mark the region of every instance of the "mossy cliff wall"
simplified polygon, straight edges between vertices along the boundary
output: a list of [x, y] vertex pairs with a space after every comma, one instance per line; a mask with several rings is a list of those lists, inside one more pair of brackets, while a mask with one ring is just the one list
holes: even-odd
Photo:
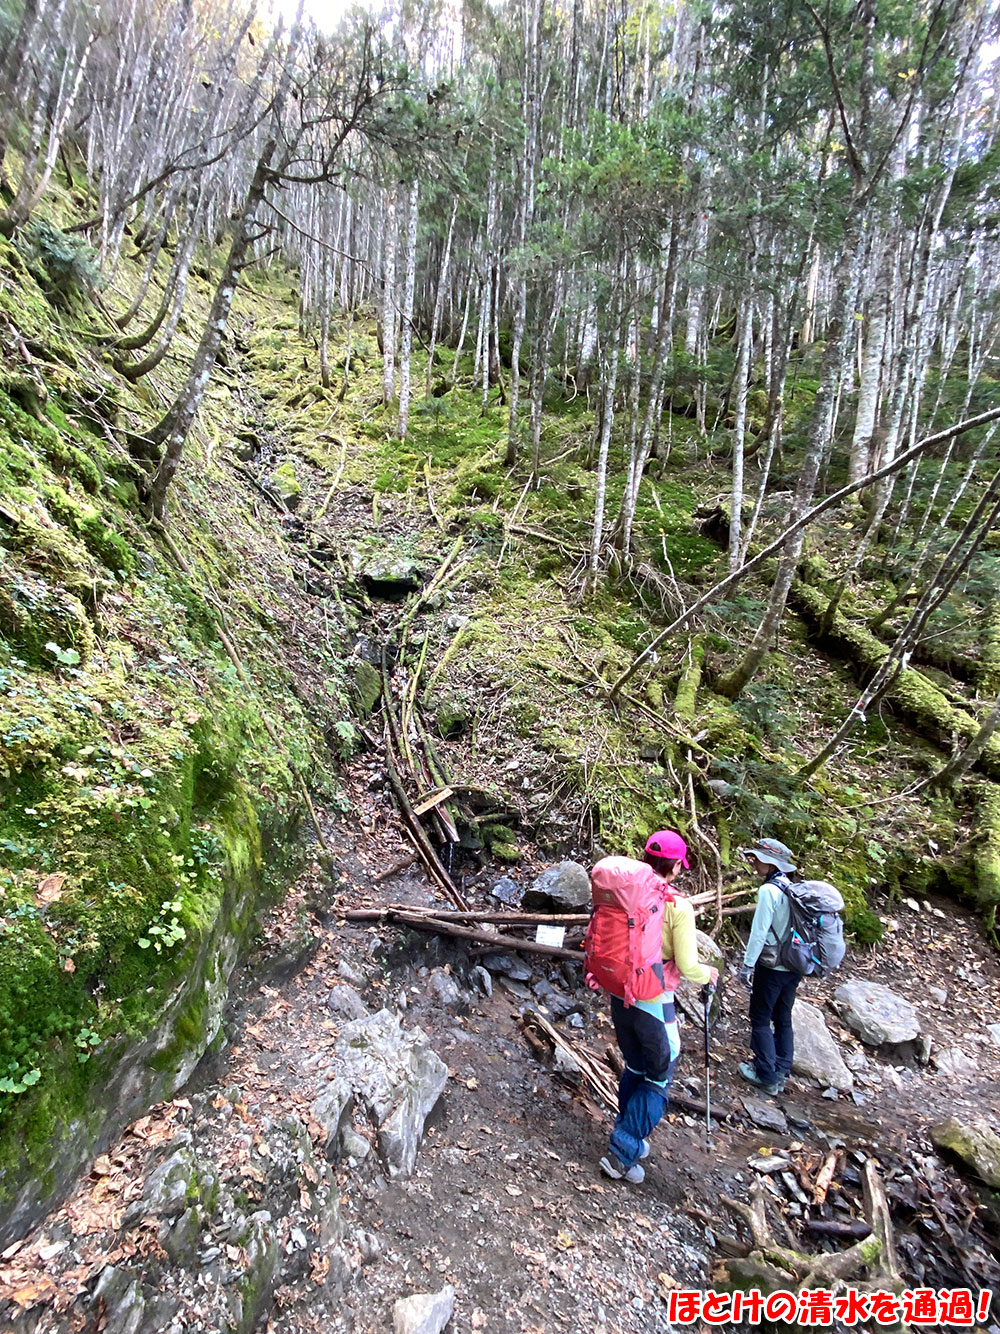
[[[23, 257], [0, 243], [0, 321], [12, 342], [30, 350], [28, 370], [0, 375], [0, 1243], [20, 1234], [131, 1118], [180, 1087], [218, 1031], [230, 975], [270, 887], [279, 887], [290, 873], [300, 801], [294, 772], [331, 793], [322, 729], [326, 708], [347, 711], [335, 668], [325, 670], [319, 706], [311, 708], [285, 660], [277, 624], [295, 590], [274, 534], [211, 465], [188, 470], [175, 495], [172, 547], [144, 523], [136, 503], [136, 470], [118, 441], [118, 426], [148, 415], [148, 407], [84, 344], [75, 342]], [[226, 648], [235, 640], [242, 658], [242, 679]], [[73, 326], [89, 318], [78, 308]]]

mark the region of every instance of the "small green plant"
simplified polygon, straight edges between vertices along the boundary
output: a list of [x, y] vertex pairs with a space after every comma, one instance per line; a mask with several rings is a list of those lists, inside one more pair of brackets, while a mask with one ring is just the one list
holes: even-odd
[[25, 1071], [17, 1062], [9, 1062], [7, 1069], [7, 1074], [0, 1078], [0, 1093], [17, 1094], [24, 1092], [28, 1087], [37, 1084], [41, 1076], [41, 1072], [38, 1068], [33, 1066]]
[[138, 939], [137, 943], [140, 949], [152, 949], [159, 954], [186, 938], [186, 932], [175, 915], [182, 910], [181, 900], [169, 900], [162, 905], [157, 918], [147, 929], [146, 935]]
[[94, 1048], [100, 1044], [101, 1039], [99, 1034], [93, 1029], [85, 1026], [80, 1029], [74, 1040], [77, 1048], [77, 1061], [82, 1064], [89, 1060]]
[[350, 720], [342, 719], [334, 722], [329, 729], [330, 739], [338, 758], [347, 759], [353, 755], [357, 745], [358, 737], [355, 727]]
[[81, 655], [74, 648], [63, 648], [50, 640], [45, 645], [45, 650], [52, 655], [59, 664], [70, 667], [75, 666], [81, 662]]

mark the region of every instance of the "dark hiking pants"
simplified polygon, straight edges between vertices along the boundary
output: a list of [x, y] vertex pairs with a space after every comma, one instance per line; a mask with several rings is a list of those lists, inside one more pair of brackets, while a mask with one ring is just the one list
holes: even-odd
[[663, 1003], [656, 1014], [636, 1006], [626, 1007], [621, 999], [611, 996], [611, 1007], [616, 1036], [625, 1064], [618, 1091], [619, 1111], [610, 1140], [610, 1148], [627, 1168], [639, 1159], [643, 1139], [647, 1138], [666, 1111], [670, 1085], [680, 1048], [679, 1036], [673, 1001]]
[[751, 1029], [751, 1045], [756, 1073], [763, 1083], [774, 1084], [791, 1072], [794, 1046], [793, 1039], [792, 1010], [798, 985], [801, 979], [798, 973], [767, 968], [758, 964], [754, 971], [749, 1010]]

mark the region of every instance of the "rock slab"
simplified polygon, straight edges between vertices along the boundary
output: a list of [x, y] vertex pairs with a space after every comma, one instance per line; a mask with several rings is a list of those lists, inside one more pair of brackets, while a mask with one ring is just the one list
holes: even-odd
[[825, 1088], [832, 1087], [841, 1090], [851, 1090], [854, 1083], [853, 1075], [844, 1060], [837, 1043], [829, 1031], [822, 1012], [815, 1006], [796, 999], [792, 1013], [794, 1040], [793, 1072], [813, 1078]]
[[844, 984], [836, 990], [834, 1000], [846, 1024], [867, 1044], [874, 1047], [899, 1044], [917, 1040], [921, 1032], [920, 1019], [914, 1006], [905, 998], [878, 983], [855, 980]]
[[455, 1288], [449, 1284], [437, 1293], [422, 1293], [396, 1300], [392, 1317], [394, 1334], [440, 1334], [451, 1319], [455, 1302]]
[[535, 880], [523, 897], [524, 910], [544, 910], [548, 908], [556, 912], [577, 912], [589, 910], [591, 903], [591, 890], [589, 873], [581, 864], [567, 860], [545, 870]]
[[428, 1045], [426, 1036], [420, 1028], [402, 1029], [398, 1016], [385, 1009], [341, 1026], [336, 1045], [339, 1073], [364, 1105], [378, 1130], [378, 1150], [390, 1177], [407, 1176], [413, 1171], [425, 1122], [447, 1083], [448, 1068]]
[[954, 1155], [979, 1178], [993, 1189], [1000, 1189], [1000, 1136], [983, 1121], [968, 1123], [952, 1117], [930, 1128], [930, 1136], [936, 1148]]

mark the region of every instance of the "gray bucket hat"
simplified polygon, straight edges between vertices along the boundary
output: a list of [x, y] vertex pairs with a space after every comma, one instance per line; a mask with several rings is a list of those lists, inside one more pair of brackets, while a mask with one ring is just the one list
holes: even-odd
[[796, 870], [794, 855], [789, 847], [776, 839], [768, 838], [761, 838], [754, 847], [744, 847], [739, 849], [741, 854], [748, 857], [755, 857], [763, 863], [775, 866], [781, 872], [786, 873]]

